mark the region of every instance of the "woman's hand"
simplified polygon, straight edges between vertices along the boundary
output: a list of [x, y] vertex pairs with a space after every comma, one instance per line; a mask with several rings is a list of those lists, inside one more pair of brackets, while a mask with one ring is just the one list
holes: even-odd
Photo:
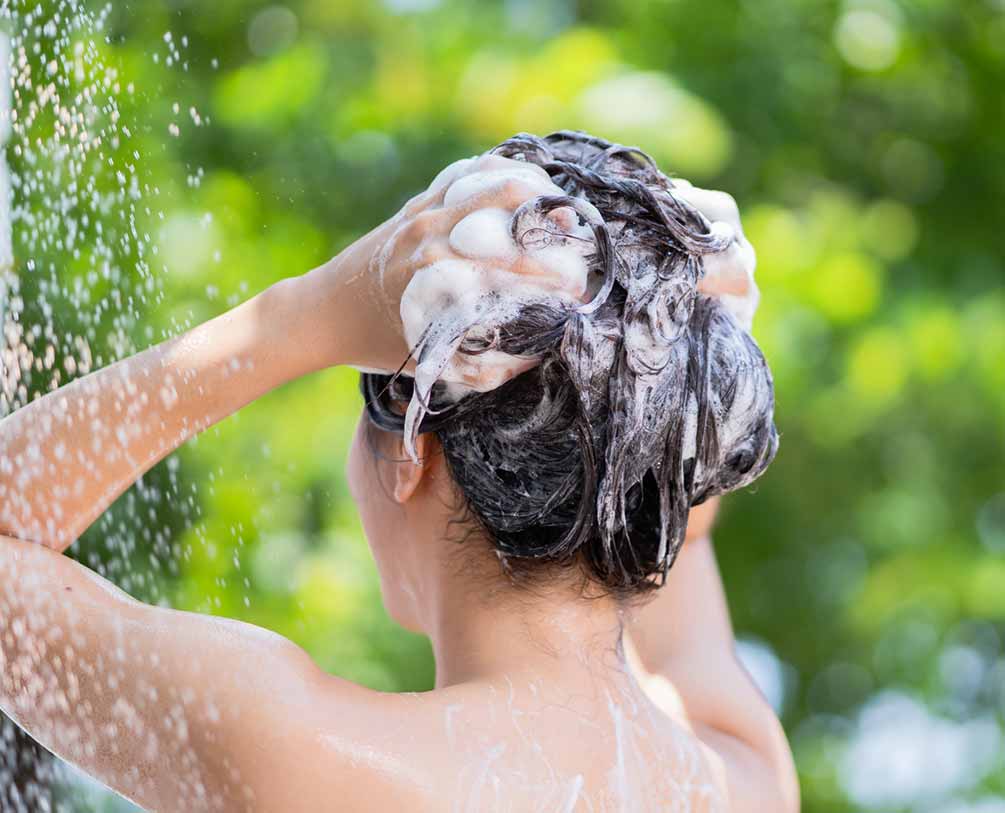
[[[532, 275], [535, 285], [580, 298], [584, 292], [530, 253], [519, 250], [509, 233], [509, 217], [525, 202], [538, 196], [563, 194], [539, 166], [498, 156], [488, 155], [456, 162], [442, 171], [427, 189], [410, 200], [397, 215], [371, 231], [328, 263], [302, 277], [303, 292], [331, 352], [319, 365], [349, 364], [361, 368], [392, 372], [405, 365], [405, 370], [414, 371], [413, 346], [407, 339], [402, 313], [402, 297], [416, 274], [437, 264], [456, 260], [469, 266], [485, 289], [504, 288]], [[460, 382], [476, 388], [491, 388], [533, 366], [534, 361], [518, 360], [500, 365], [497, 358], [490, 371], [475, 364], [458, 364]], [[551, 216], [560, 228], [567, 227], [570, 210], [558, 209]], [[442, 298], [468, 293], [441, 291]], [[461, 222], [475, 214], [479, 222]]]
[[698, 285], [698, 292], [719, 298], [746, 331], [751, 329], [753, 317], [759, 302], [759, 291], [754, 280], [756, 257], [753, 247], [744, 234], [736, 201], [728, 193], [700, 188], [683, 179], [674, 179], [672, 192], [675, 197], [688, 203], [696, 209], [718, 228], [729, 228], [733, 234], [733, 239], [726, 250], [703, 257], [704, 275]]

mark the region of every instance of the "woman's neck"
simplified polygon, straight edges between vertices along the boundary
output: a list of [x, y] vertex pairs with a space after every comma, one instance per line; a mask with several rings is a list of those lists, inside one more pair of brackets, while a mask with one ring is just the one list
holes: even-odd
[[563, 586], [535, 592], [522, 591], [508, 585], [491, 598], [475, 593], [470, 582], [437, 591], [435, 602], [427, 608], [425, 627], [432, 643], [436, 661], [436, 688], [443, 688], [461, 683], [490, 681], [494, 678], [524, 674], [539, 676], [572, 671], [595, 672], [599, 669], [624, 670], [624, 656], [621, 647], [623, 616], [621, 606], [611, 597], [582, 598], [576, 589]]

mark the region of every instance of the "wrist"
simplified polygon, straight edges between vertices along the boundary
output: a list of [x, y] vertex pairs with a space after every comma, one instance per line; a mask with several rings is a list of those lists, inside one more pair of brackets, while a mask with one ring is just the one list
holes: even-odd
[[707, 500], [700, 505], [694, 507], [690, 510], [688, 518], [688, 525], [685, 540], [685, 544], [696, 540], [709, 537], [716, 520], [721, 497], [715, 496]]
[[357, 240], [326, 263], [293, 280], [293, 285], [299, 289], [297, 296], [303, 304], [302, 320], [309, 330], [316, 350], [312, 361], [319, 368], [341, 365], [392, 372], [399, 368], [409, 354], [402, 335], [396, 295], [385, 289], [383, 269], [374, 259], [383, 249], [391, 222], [380, 226]]

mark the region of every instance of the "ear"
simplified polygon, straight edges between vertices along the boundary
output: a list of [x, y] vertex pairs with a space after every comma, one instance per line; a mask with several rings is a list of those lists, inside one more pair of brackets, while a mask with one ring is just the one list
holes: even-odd
[[428, 477], [431, 466], [431, 456], [435, 449], [435, 437], [427, 432], [418, 436], [415, 443], [415, 449], [419, 464], [414, 463], [405, 453], [403, 443], [399, 448], [399, 459], [394, 465], [395, 477], [393, 494], [394, 498], [398, 503], [403, 504], [413, 497], [422, 482], [424, 477]]

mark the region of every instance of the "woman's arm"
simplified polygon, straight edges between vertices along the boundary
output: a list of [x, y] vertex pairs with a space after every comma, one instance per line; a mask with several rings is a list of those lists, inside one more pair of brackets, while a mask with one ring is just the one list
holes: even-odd
[[393, 344], [376, 326], [380, 319], [367, 319], [380, 308], [367, 271], [369, 259], [401, 216], [358, 240], [330, 262], [306, 274], [282, 280], [246, 302], [184, 334], [72, 382], [19, 409], [0, 422], [0, 533], [63, 551], [137, 478], [185, 441], [279, 385], [316, 370], [342, 363], [399, 364], [408, 352], [403, 344]]
[[184, 334], [73, 382], [14, 412], [0, 423], [0, 533], [64, 550], [136, 479], [184, 441], [283, 382], [319, 366], [320, 355], [296, 292], [297, 282], [278, 284], [234, 309]]
[[709, 534], [719, 499], [692, 510], [686, 542], [670, 572], [667, 583], [650, 603], [641, 608], [626, 630], [626, 651], [642, 684], [658, 702], [693, 730], [718, 764], [730, 794], [732, 813], [764, 811], [792, 812], [799, 810], [799, 790], [791, 751], [777, 717], [737, 657], [727, 603]]

